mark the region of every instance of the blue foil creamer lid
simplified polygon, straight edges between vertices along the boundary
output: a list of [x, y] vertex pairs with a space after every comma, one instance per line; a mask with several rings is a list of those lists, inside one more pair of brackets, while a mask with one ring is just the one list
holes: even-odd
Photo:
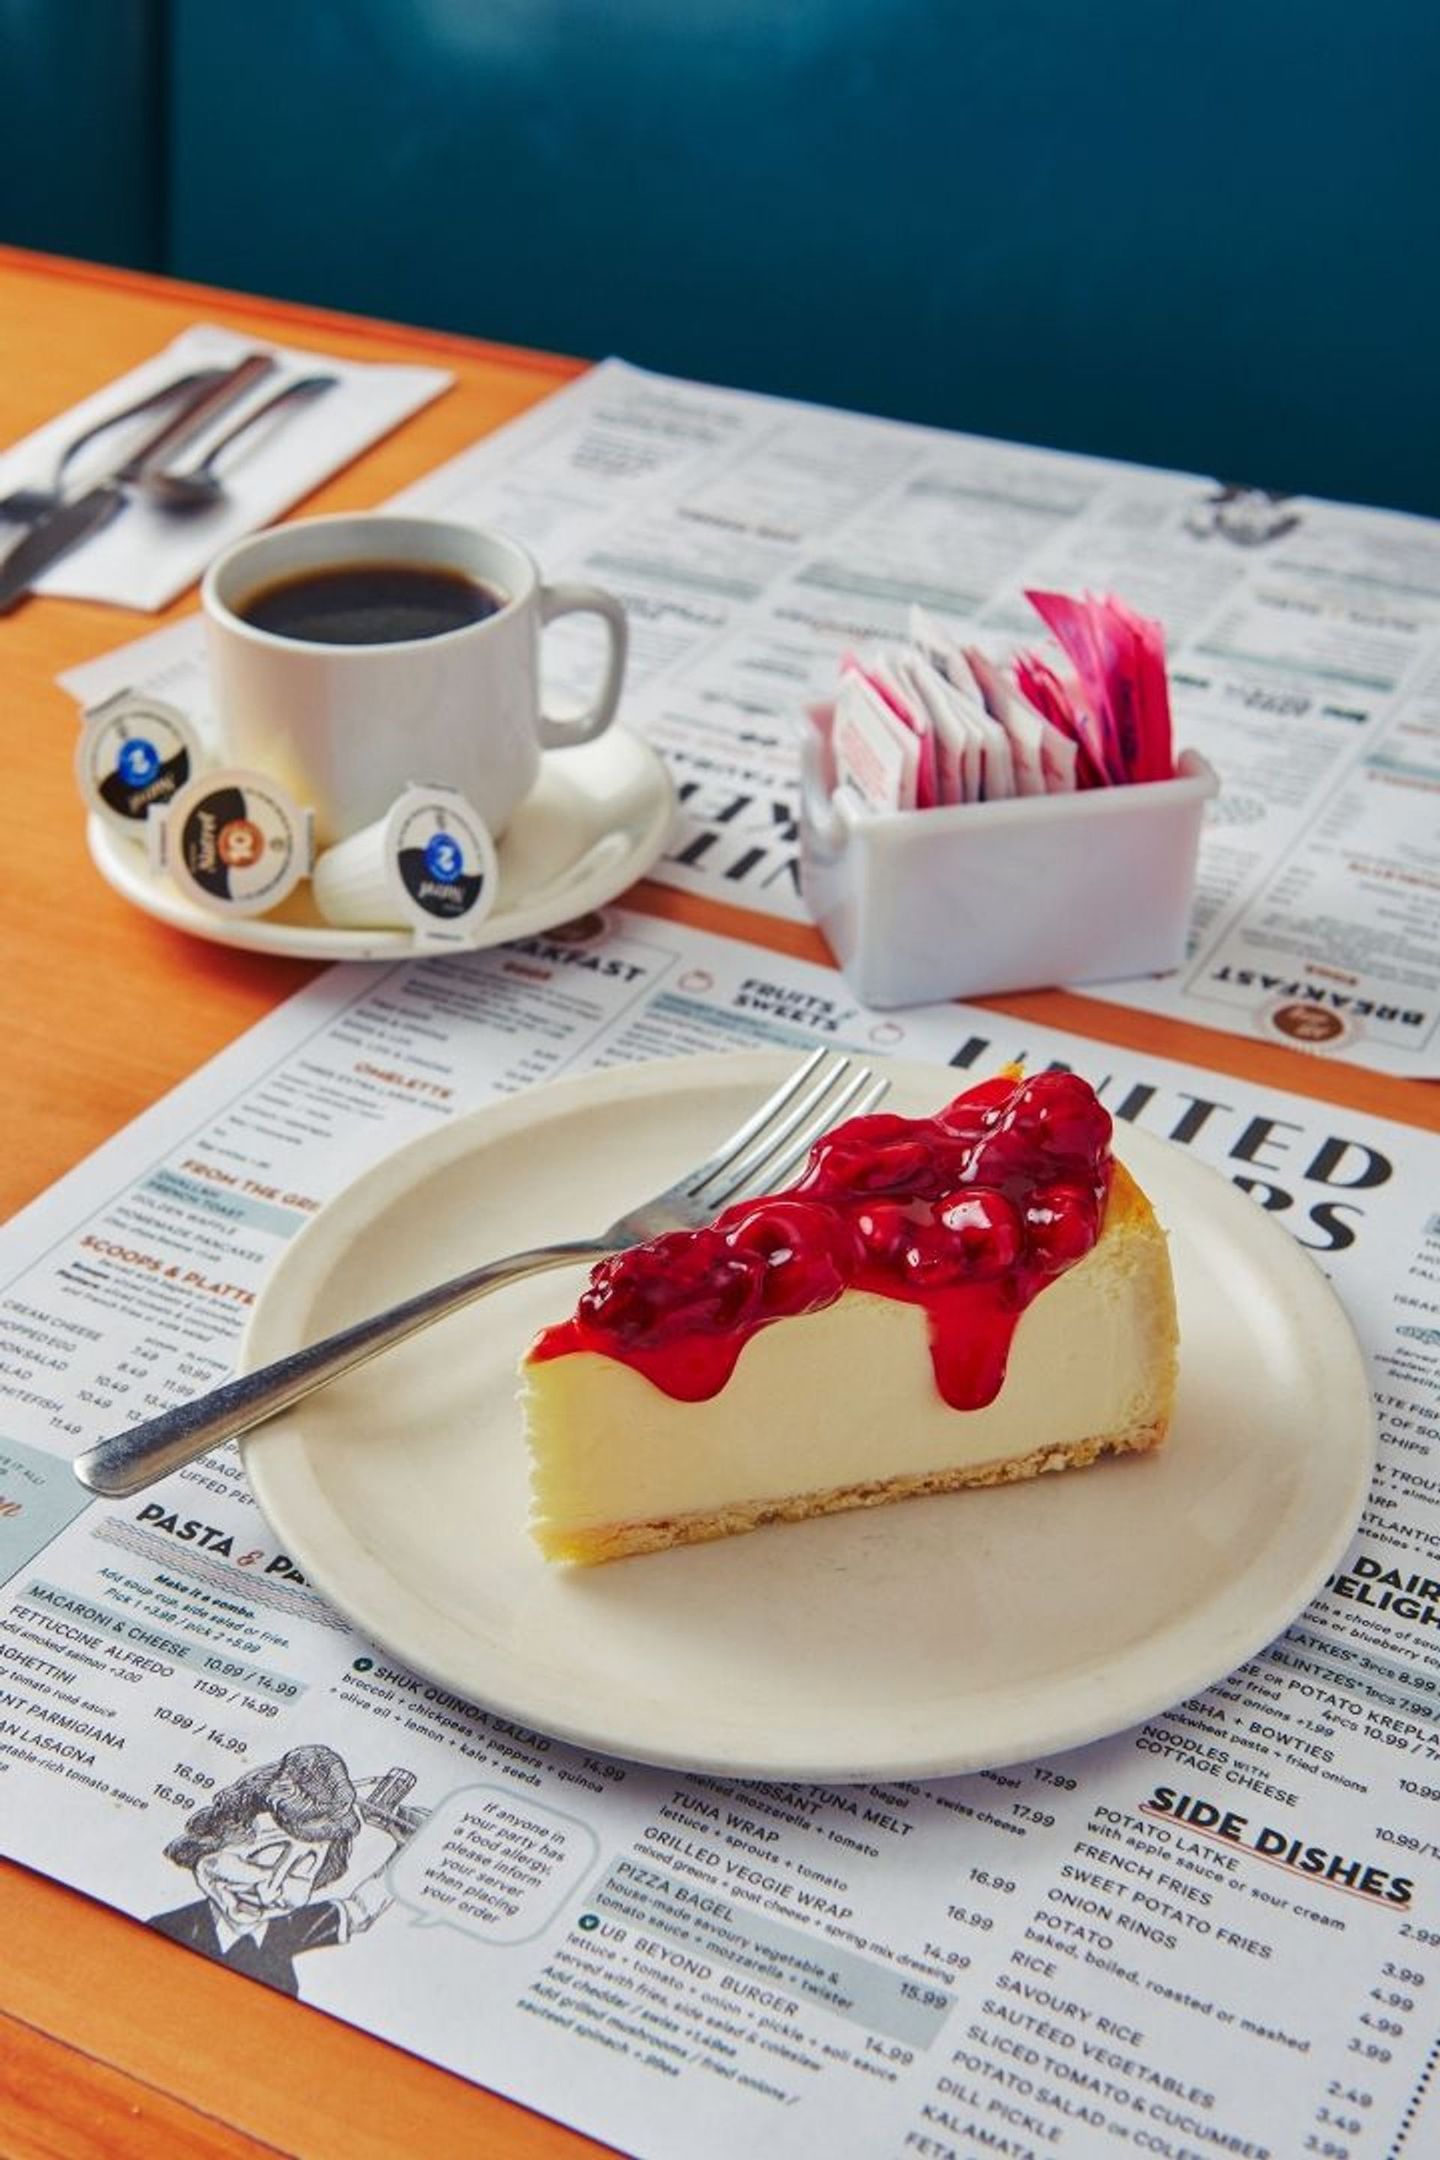
[[499, 863], [491, 835], [473, 804], [459, 790], [435, 782], [408, 786], [384, 818], [322, 853], [315, 866], [313, 892], [316, 907], [329, 922], [348, 927], [407, 927], [419, 947], [449, 950], [474, 945], [495, 902]]
[[201, 770], [204, 760], [197, 729], [180, 708], [148, 694], [126, 688], [84, 713], [76, 748], [75, 771], [80, 793], [90, 811], [116, 830], [134, 839], [142, 838], [151, 810], [165, 810], [179, 791]]

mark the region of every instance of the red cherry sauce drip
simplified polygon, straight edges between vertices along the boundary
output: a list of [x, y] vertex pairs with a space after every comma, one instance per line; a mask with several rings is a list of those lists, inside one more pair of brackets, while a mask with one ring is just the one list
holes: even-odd
[[878, 1114], [851, 1120], [817, 1143], [799, 1180], [786, 1190], [728, 1208], [711, 1228], [670, 1233], [597, 1265], [573, 1318], [543, 1331], [530, 1355], [539, 1361], [586, 1349], [626, 1363], [676, 1400], [705, 1400], [721, 1391], [751, 1335], [774, 1320], [822, 1310], [849, 1286], [924, 1307], [937, 1385], [943, 1399], [958, 1410], [982, 1407], [999, 1393], [1018, 1317], [1045, 1285], [1085, 1255], [1097, 1240], [1109, 1188], [1111, 1120], [1087, 1083], [1069, 1072], [1044, 1072], [1023, 1080], [1007, 1074], [968, 1090], [930, 1120]]

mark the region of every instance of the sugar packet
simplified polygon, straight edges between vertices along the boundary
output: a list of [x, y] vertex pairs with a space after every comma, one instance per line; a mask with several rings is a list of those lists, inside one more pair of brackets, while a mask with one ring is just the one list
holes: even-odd
[[843, 656], [832, 740], [837, 773], [864, 803], [880, 811], [1044, 796], [1174, 777], [1174, 757], [1162, 627], [1116, 598], [1033, 591], [1025, 594], [1073, 666], [1066, 677], [1037, 652], [995, 658], [918, 604], [910, 608], [908, 646], [876, 647]]
[[1175, 768], [1162, 627], [1115, 599], [1029, 591], [1025, 594], [1077, 670], [1070, 698], [1082, 725], [1081, 738], [1095, 766], [1109, 785], [1170, 778]]
[[1008, 734], [986, 698], [983, 684], [977, 680], [969, 652], [944, 624], [917, 604], [911, 608], [909, 621], [912, 645], [938, 671], [958, 702], [959, 721], [979, 748], [978, 790], [960, 798], [969, 801], [1011, 799], [1017, 792], [1013, 754]]
[[938, 803], [937, 756], [932, 723], [927, 706], [905, 685], [897, 662], [900, 657], [881, 650], [858, 656], [848, 653], [842, 660], [842, 670], [858, 675], [876, 692], [893, 714], [916, 738], [915, 807], [925, 809]]
[[848, 785], [868, 809], [882, 813], [916, 808], [917, 735], [899, 719], [877, 689], [861, 674], [850, 669], [841, 677], [831, 732], [831, 745], [837, 784]]
[[936, 790], [938, 802], [942, 807], [981, 799], [983, 738], [968, 709], [969, 703], [921, 653], [911, 650], [896, 656], [896, 669], [911, 694], [912, 701], [924, 707], [929, 716], [936, 750]]

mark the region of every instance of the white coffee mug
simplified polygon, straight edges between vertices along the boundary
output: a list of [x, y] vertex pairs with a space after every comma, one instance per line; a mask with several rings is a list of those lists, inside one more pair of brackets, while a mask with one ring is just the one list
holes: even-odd
[[[544, 583], [529, 552], [511, 539], [477, 527], [417, 517], [362, 513], [304, 520], [243, 539], [219, 557], [204, 577], [202, 599], [222, 759], [266, 774], [314, 812], [318, 842], [327, 846], [381, 819], [411, 782], [438, 782], [460, 790], [496, 838], [537, 779], [541, 752], [589, 742], [609, 725], [618, 703], [627, 649], [627, 623], [621, 602], [596, 586]], [[357, 565], [437, 568], [477, 582], [498, 602], [493, 612], [435, 635], [362, 643], [334, 643], [260, 627], [245, 616], [262, 592], [324, 570]], [[544, 710], [540, 661], [541, 627], [572, 611], [599, 615], [608, 633], [603, 679], [591, 703], [577, 714], [557, 716]]]

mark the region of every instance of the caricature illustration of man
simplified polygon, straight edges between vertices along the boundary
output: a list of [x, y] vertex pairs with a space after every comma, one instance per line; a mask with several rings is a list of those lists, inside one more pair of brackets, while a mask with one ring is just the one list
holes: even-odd
[[341, 1756], [325, 1745], [292, 1748], [281, 1760], [246, 1773], [189, 1818], [184, 1832], [166, 1847], [166, 1857], [193, 1872], [200, 1899], [149, 1920], [157, 1931], [294, 1997], [299, 1993], [294, 1959], [305, 1952], [339, 1945], [373, 1925], [392, 1901], [382, 1876], [389, 1857], [342, 1897], [322, 1894], [346, 1875], [356, 1840], [366, 1822], [386, 1830], [397, 1849], [424, 1817], [398, 1804], [414, 1781], [405, 1771], [355, 1786]]

